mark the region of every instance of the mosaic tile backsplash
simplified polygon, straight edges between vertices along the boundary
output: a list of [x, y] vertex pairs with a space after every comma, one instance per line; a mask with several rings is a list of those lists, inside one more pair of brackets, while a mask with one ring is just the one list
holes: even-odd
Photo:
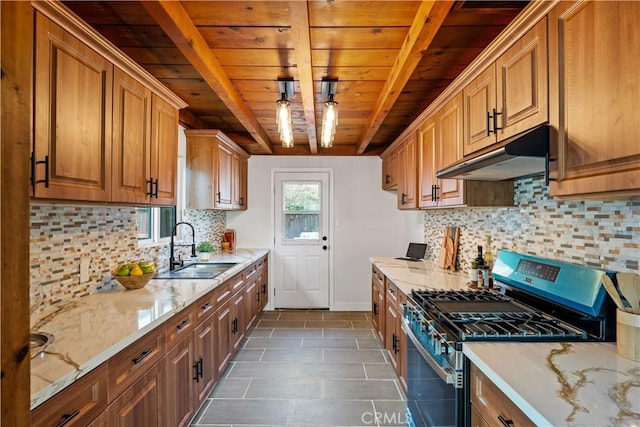
[[[162, 270], [168, 268], [169, 256], [169, 243], [150, 246], [138, 247], [136, 210], [130, 207], [72, 206], [41, 203], [31, 205], [30, 236], [30, 259], [31, 273], [30, 294], [32, 318], [49, 312], [57, 305], [111, 286], [120, 286], [113, 280], [111, 271], [120, 263], [139, 259], [154, 260]], [[196, 231], [196, 243], [206, 239], [220, 243], [226, 224], [226, 215], [223, 211], [201, 210], [186, 210], [183, 214], [183, 220], [192, 223]], [[81, 285], [79, 271], [81, 257], [89, 257], [89, 280]]]
[[612, 201], [557, 201], [549, 195], [543, 180], [536, 177], [516, 180], [514, 191], [514, 207], [504, 208], [474, 208], [431, 210], [425, 212], [425, 241], [428, 245], [430, 258], [437, 259], [445, 227], [452, 224], [461, 228], [457, 264], [460, 269], [468, 269], [477, 252], [477, 245], [485, 246], [486, 236], [491, 236], [494, 257], [499, 248], [586, 265], [611, 271], [626, 272], [638, 272], [640, 257], [640, 198]]

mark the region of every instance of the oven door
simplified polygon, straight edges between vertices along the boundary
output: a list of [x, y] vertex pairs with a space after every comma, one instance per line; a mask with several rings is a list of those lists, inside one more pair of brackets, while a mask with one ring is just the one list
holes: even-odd
[[407, 324], [403, 320], [402, 327], [407, 336], [407, 362], [406, 366], [407, 398], [407, 425], [418, 427], [427, 426], [464, 426], [464, 407], [463, 403], [464, 393], [463, 388], [455, 388], [453, 384], [447, 382], [448, 373], [439, 366], [422, 346]]

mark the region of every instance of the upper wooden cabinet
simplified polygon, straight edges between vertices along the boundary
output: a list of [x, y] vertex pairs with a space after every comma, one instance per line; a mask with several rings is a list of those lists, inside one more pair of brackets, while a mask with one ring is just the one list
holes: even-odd
[[415, 133], [411, 133], [406, 139], [398, 150], [398, 156], [396, 172], [398, 177], [397, 189], [398, 193], [398, 209], [417, 209], [417, 199], [417, 138]]
[[515, 43], [490, 66], [482, 72], [463, 89], [464, 115], [464, 138], [463, 155], [467, 156], [493, 144], [501, 141], [548, 121], [547, 37], [547, 19], [544, 18]]
[[640, 87], [639, 83], [640, 55], [640, 32], [636, 29], [640, 18], [640, 2], [602, 2], [595, 1], [581, 3], [561, 2], [549, 14], [550, 118], [552, 129], [552, 179], [549, 194], [560, 197], [640, 195]]
[[461, 206], [513, 206], [513, 183], [509, 181], [496, 182], [474, 181], [436, 178], [436, 172], [461, 159], [463, 126], [462, 103], [462, 95], [458, 94], [433, 115], [424, 122], [419, 132], [419, 170], [418, 174], [419, 188], [419, 208], [427, 208]]
[[247, 160], [249, 155], [245, 152], [219, 130], [186, 130], [187, 142], [187, 207], [193, 209], [211, 209], [242, 210], [247, 209], [247, 198], [246, 194], [247, 182]]
[[57, 200], [169, 205], [175, 205], [177, 165], [178, 108], [185, 108], [186, 104], [74, 15], [61, 2], [34, 2], [36, 26], [34, 97], [34, 136], [32, 160], [33, 197]]
[[149, 203], [159, 205], [175, 205], [177, 184], [178, 130], [178, 111], [167, 102], [154, 95], [152, 99], [151, 120], [152, 125], [151, 136], [151, 177], [153, 184], [153, 192]]
[[396, 173], [398, 154], [397, 150], [391, 153], [387, 156], [382, 159], [382, 190], [392, 190], [397, 189], [397, 177]]
[[39, 198], [96, 201], [109, 201], [111, 194], [112, 97], [113, 65], [108, 61], [59, 26], [40, 14], [36, 12], [35, 82], [34, 86], [35, 102], [35, 114], [34, 118], [35, 132], [32, 159], [32, 172], [33, 196]]

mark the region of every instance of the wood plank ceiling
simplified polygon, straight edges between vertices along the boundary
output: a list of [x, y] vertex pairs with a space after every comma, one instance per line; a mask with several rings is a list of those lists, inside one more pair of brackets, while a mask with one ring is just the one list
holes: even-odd
[[[220, 129], [251, 154], [340, 155], [373, 155], [381, 153], [499, 33], [526, 5], [527, 1], [369, 1], [353, 0], [269, 1], [224, 1], [139, 2], [133, 1], [63, 1], [68, 7], [187, 102], [190, 106], [179, 114], [185, 127]], [[280, 98], [277, 81], [278, 77], [293, 77], [296, 94], [291, 100], [295, 146], [289, 149], [281, 147], [275, 117], [275, 101]], [[339, 104], [339, 123], [332, 148], [321, 148], [319, 143], [324, 99], [321, 94], [321, 80], [326, 77], [339, 79], [335, 99]]]

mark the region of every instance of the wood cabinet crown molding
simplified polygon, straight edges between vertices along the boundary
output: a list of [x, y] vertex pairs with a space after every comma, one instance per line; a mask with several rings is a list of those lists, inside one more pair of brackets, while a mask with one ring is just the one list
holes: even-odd
[[60, 2], [55, 0], [35, 0], [30, 3], [34, 9], [40, 12], [109, 61], [130, 75], [134, 77], [160, 97], [178, 109], [186, 108], [188, 104], [130, 58], [122, 52], [108, 40], [97, 32]]
[[214, 129], [185, 129], [185, 136], [190, 137], [211, 137], [216, 138], [222, 141], [226, 144], [232, 149], [240, 155], [246, 159], [250, 158], [252, 156], [248, 153], [238, 145], [228, 136], [220, 130]]
[[416, 132], [424, 121], [439, 110], [467, 85], [511, 47], [513, 43], [520, 39], [553, 9], [559, 0], [537, 0], [531, 2], [478, 56], [405, 130], [394, 141], [379, 157], [385, 158], [401, 145], [408, 135]]

